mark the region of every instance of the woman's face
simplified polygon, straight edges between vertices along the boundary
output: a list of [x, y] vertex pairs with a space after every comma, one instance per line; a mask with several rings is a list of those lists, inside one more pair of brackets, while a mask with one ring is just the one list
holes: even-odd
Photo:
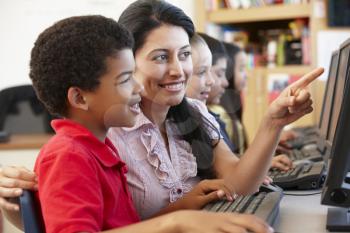
[[158, 105], [169, 106], [179, 105], [184, 97], [186, 84], [188, 79], [192, 73], [192, 68], [191, 49], [188, 35], [182, 27], [165, 24], [151, 31], [146, 38], [143, 46], [138, 49], [135, 54], [136, 66], [135, 78], [144, 86], [144, 90], [142, 93], [142, 97]]
[[242, 91], [246, 85], [246, 56], [244, 52], [242, 50], [235, 55], [234, 77], [235, 77], [234, 81], [234, 85], [237, 91]]
[[207, 102], [210, 104], [219, 104], [221, 98], [229, 84], [226, 75], [227, 62], [226, 58], [221, 58], [217, 60], [216, 64], [213, 65], [211, 69], [211, 73], [214, 80], [214, 84], [212, 86], [210, 94]]
[[192, 76], [189, 80], [186, 90], [186, 96], [203, 101], [201, 102], [206, 103], [207, 99], [208, 99], [211, 88], [214, 82], [210, 71], [212, 62], [212, 55], [207, 45], [203, 43], [198, 42], [196, 45], [192, 46], [192, 52], [193, 72]]

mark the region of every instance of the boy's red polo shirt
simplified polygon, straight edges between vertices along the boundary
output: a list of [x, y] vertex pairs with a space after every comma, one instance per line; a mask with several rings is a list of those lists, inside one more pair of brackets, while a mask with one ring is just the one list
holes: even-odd
[[127, 170], [126, 165], [121, 161], [117, 152], [110, 141], [107, 138], [105, 144], [99, 141], [92, 133], [82, 126], [70, 120], [53, 120], [52, 125], [56, 132], [56, 134], [41, 150], [35, 165], [35, 172], [38, 174], [39, 196], [47, 233], [55, 232], [75, 232], [80, 231], [89, 232], [93, 232], [115, 228], [138, 222], [139, 218], [133, 205], [127, 186], [126, 178], [124, 174]]

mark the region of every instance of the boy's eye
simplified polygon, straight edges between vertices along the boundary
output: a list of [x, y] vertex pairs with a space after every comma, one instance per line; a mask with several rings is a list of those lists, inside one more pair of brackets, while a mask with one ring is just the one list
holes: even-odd
[[131, 76], [129, 76], [125, 78], [119, 82], [118, 83], [118, 84], [122, 84], [127, 83], [130, 79], [131, 81]]

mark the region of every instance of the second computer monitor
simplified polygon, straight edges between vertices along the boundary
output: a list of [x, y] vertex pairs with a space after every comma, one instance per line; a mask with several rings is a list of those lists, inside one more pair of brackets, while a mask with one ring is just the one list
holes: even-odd
[[338, 67], [339, 59], [339, 50], [335, 50], [332, 54], [331, 60], [328, 77], [327, 84], [323, 100], [322, 112], [320, 121], [319, 130], [319, 135], [323, 141], [326, 139], [328, 132], [328, 127], [330, 119], [332, 108], [334, 92], [334, 90], [336, 86], [336, 80]]
[[339, 53], [339, 63], [337, 75], [337, 82], [334, 96], [333, 105], [330, 118], [329, 121], [329, 128], [327, 136], [327, 142], [332, 143], [334, 139], [337, 123], [344, 94], [344, 87], [346, 82], [348, 71], [349, 64], [350, 44], [350, 39], [349, 39], [343, 43], [340, 48]]

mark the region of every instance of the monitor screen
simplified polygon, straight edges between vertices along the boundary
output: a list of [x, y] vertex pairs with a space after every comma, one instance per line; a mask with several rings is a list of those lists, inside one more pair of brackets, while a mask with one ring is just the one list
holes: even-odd
[[330, 67], [328, 77], [327, 84], [323, 100], [322, 112], [320, 121], [320, 125], [319, 136], [323, 138], [324, 139], [326, 139], [328, 132], [328, 128], [332, 107], [333, 98], [334, 90], [336, 86], [336, 81], [339, 57], [339, 50], [338, 50], [334, 52], [333, 53], [331, 59]]
[[342, 46], [340, 50], [339, 61], [338, 71], [337, 76], [337, 82], [336, 86], [335, 91], [331, 116], [330, 115], [329, 128], [327, 138], [328, 141], [333, 142], [337, 123], [338, 118], [342, 101], [343, 98], [344, 88], [349, 63], [350, 41], [349, 42], [346, 46]]
[[[345, 82], [345, 86], [344, 95], [340, 109], [338, 122], [335, 133], [335, 139], [332, 144], [331, 153], [328, 165], [327, 177], [322, 192], [321, 204], [342, 207], [344, 208], [332, 208], [328, 209], [327, 220], [327, 229], [330, 231], [343, 231], [350, 232], [350, 225], [348, 209], [350, 206], [350, 180], [348, 175], [350, 167], [350, 145], [349, 141], [350, 135], [350, 126], [349, 122], [350, 116], [350, 82]], [[349, 71], [347, 74], [347, 78], [349, 78]]]

